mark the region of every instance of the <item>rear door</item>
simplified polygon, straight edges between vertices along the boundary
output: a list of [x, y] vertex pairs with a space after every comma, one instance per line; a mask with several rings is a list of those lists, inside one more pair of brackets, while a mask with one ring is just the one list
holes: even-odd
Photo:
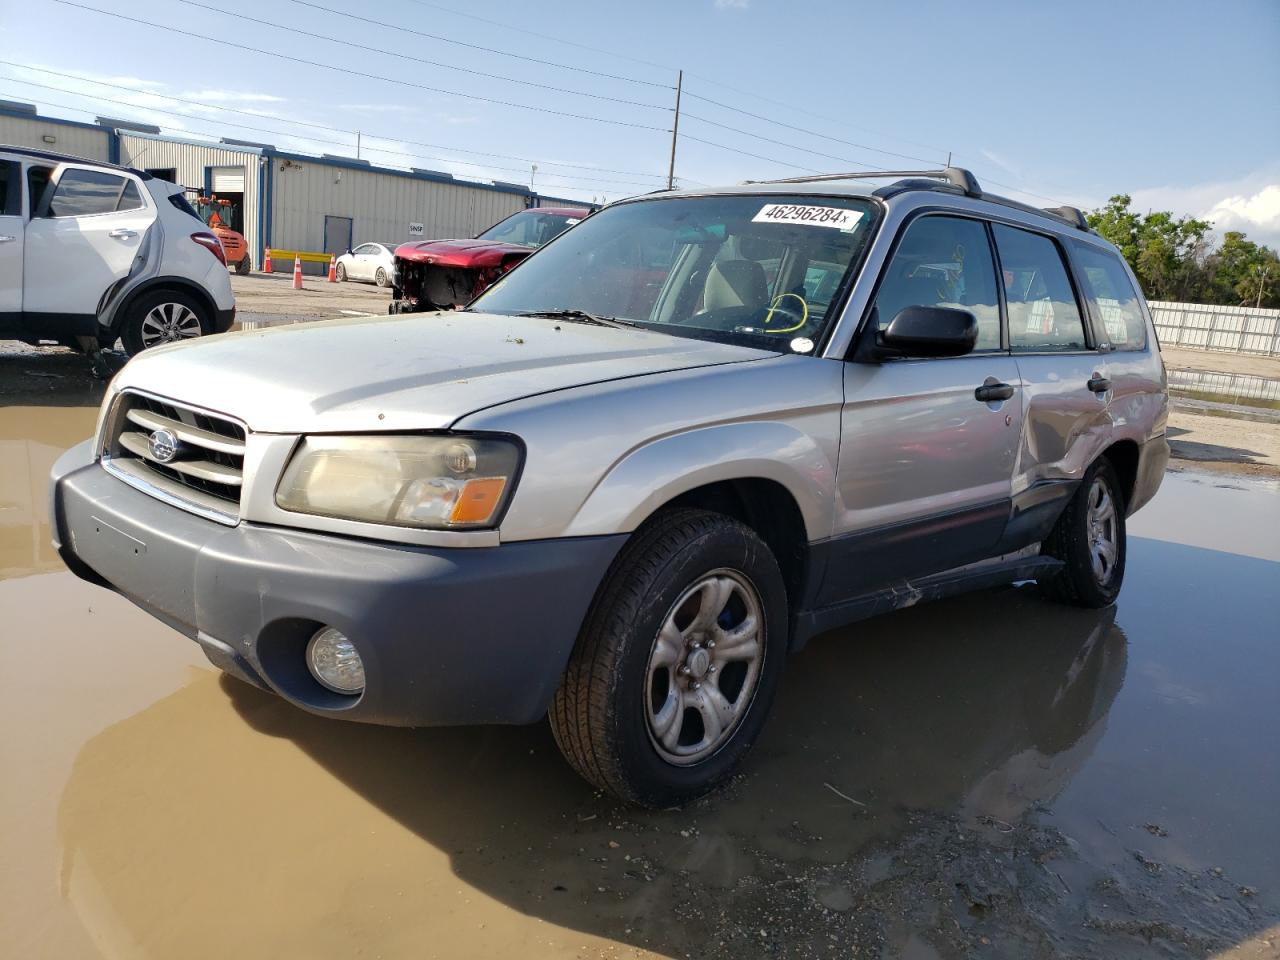
[[24, 213], [21, 166], [17, 161], [0, 160], [0, 328], [7, 322], [15, 325], [22, 310]]
[[[958, 307], [972, 312], [980, 322], [976, 350], [963, 357], [891, 360], [878, 364], [846, 362], [837, 483], [840, 503], [820, 605], [833, 603], [908, 579], [921, 577], [990, 556], [1007, 524], [1022, 402], [1016, 365], [1003, 348], [996, 275], [987, 224], [976, 218], [928, 214], [909, 222], [880, 279], [871, 321], [885, 328], [899, 311], [908, 306]], [[998, 388], [994, 399], [980, 399], [978, 389]]]
[[149, 192], [135, 177], [124, 172], [69, 164], [55, 170], [53, 189], [26, 226], [24, 266], [24, 313], [70, 316], [95, 316], [104, 293], [115, 283], [126, 278], [143, 247], [147, 232], [157, 216]]
[[1024, 420], [1013, 478], [1014, 510], [1006, 547], [1011, 550], [1041, 538], [1090, 463], [1109, 442], [1111, 423], [1108, 409], [1109, 391], [1101, 354], [1095, 348], [1084, 320], [1084, 311], [1057, 237], [997, 223], [993, 228], [1007, 310], [1009, 346], [1017, 365], [1024, 397]]

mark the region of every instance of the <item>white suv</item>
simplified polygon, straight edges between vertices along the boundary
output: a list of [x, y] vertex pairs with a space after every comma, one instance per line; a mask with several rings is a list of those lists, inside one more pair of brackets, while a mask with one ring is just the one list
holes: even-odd
[[130, 356], [156, 344], [227, 331], [235, 316], [234, 300], [221, 245], [184, 198], [182, 187], [133, 169], [20, 147], [0, 146], [0, 338], [13, 338], [34, 344], [49, 340], [90, 352], [121, 339]]

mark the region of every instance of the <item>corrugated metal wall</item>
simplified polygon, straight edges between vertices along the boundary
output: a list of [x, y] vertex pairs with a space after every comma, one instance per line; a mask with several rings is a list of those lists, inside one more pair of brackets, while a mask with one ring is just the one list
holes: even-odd
[[323, 251], [325, 215], [352, 218], [352, 244], [371, 241], [400, 242], [409, 239], [409, 222], [424, 223], [424, 239], [471, 237], [527, 205], [524, 195], [414, 178], [376, 170], [362, 170], [276, 157], [274, 161], [271, 241], [274, 248]]
[[[5, 144], [53, 151], [99, 161], [109, 161], [109, 132], [103, 128], [96, 129], [55, 122], [42, 118], [25, 118], [5, 114], [0, 116], [0, 144]], [[42, 140], [45, 135], [53, 137], [55, 142], [49, 143]]]
[[179, 184], [203, 190], [205, 186], [205, 172], [207, 167], [243, 167], [245, 171], [245, 193], [243, 206], [244, 234], [256, 269], [260, 267], [258, 174], [260, 157], [257, 151], [181, 142], [122, 133], [120, 137], [120, 163], [142, 169], [175, 169]]
[[1273, 309], [1152, 301], [1149, 305], [1161, 345], [1188, 347], [1208, 350], [1272, 356], [1280, 356], [1280, 310]]

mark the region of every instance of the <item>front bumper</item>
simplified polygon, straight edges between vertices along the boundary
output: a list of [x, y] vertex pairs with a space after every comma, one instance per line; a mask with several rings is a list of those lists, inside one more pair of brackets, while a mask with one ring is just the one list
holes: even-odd
[[[533, 722], [544, 715], [597, 586], [627, 535], [511, 543], [489, 548], [430, 548], [364, 541], [244, 523], [228, 528], [162, 503], [110, 476], [93, 460], [89, 442], [62, 455], [51, 473], [54, 544], [70, 568], [82, 578], [109, 587], [202, 645], [207, 657], [222, 669], [276, 693], [310, 712], [366, 722], [405, 726]], [[365, 663], [367, 687], [357, 698], [327, 692], [309, 674], [302, 659], [306, 641], [321, 624], [334, 626], [353, 640]]]

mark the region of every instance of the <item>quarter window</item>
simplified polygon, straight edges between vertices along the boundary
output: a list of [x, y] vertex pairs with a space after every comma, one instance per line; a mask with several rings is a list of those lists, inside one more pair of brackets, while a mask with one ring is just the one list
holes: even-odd
[[1044, 236], [997, 224], [994, 229], [1008, 311], [1010, 346], [1013, 352], [1057, 352], [1087, 350], [1083, 321], [1060, 250], [1055, 242]]
[[925, 216], [911, 223], [884, 274], [876, 300], [878, 323], [883, 330], [903, 308], [914, 306], [934, 306], [965, 309], [977, 318], [979, 330], [975, 351], [1000, 350], [1000, 319], [995, 280], [995, 268], [985, 227], [979, 221], [945, 216]]
[[72, 217], [114, 212], [127, 182], [123, 177], [96, 170], [68, 169], [62, 174], [49, 205], [48, 215], [52, 217]]
[[118, 211], [125, 211], [143, 208], [143, 202], [136, 184], [131, 180], [127, 180], [116, 209]]
[[1113, 349], [1125, 351], [1138, 351], [1146, 348], [1146, 322], [1137, 293], [1125, 269], [1114, 255], [1082, 244], [1076, 244], [1074, 257], [1082, 275], [1085, 295], [1092, 305], [1095, 318], [1100, 320]]

